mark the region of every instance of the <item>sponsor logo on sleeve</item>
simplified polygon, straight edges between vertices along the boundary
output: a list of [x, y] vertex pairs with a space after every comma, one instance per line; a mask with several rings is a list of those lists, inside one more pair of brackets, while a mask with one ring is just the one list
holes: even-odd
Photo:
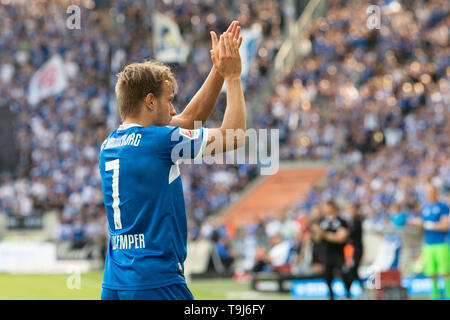
[[180, 128], [180, 130], [179, 130], [181, 135], [186, 137], [190, 139], [194, 139], [198, 138], [199, 134], [200, 134], [200, 130], [191, 130]]

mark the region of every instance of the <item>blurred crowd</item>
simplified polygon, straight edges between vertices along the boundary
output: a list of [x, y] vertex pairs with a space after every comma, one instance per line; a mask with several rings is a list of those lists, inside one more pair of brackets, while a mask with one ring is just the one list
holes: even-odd
[[[0, 18], [2, 25], [0, 32], [0, 107], [8, 107], [16, 116], [14, 127], [19, 156], [17, 172], [0, 172], [0, 210], [9, 215], [24, 216], [34, 215], [49, 209], [57, 209], [61, 223], [54, 236], [61, 241], [85, 242], [105, 236], [107, 231], [98, 168], [98, 153], [101, 144], [116, 124], [110, 125], [111, 109], [115, 108], [113, 96], [115, 83], [114, 60], [121, 52], [123, 63], [153, 58], [154, 54], [152, 47], [152, 13], [156, 10], [174, 19], [179, 25], [184, 41], [189, 44], [191, 53], [186, 64], [173, 66], [180, 89], [175, 104], [179, 112], [188, 103], [204, 81], [212, 65], [209, 52], [211, 46], [209, 31], [214, 30], [218, 33], [225, 31], [232, 20], [238, 18], [242, 28], [258, 27], [263, 35], [258, 54], [247, 78], [247, 93], [256, 92], [281, 42], [281, 30], [283, 22], [282, 5], [275, 1], [229, 1], [218, 4], [214, 1], [139, 1], [117, 0], [108, 2], [96, 1], [81, 1], [81, 29], [72, 31], [66, 28], [67, 8], [70, 1], [56, 0], [43, 2], [18, 0], [13, 2], [0, 2]], [[190, 223], [197, 224], [227, 203], [256, 175], [255, 166], [244, 165], [182, 166], [182, 174]], [[59, 54], [63, 59], [70, 82], [69, 88], [60, 94], [40, 101], [35, 107], [27, 103], [27, 88], [31, 78], [38, 68], [54, 54]], [[207, 126], [217, 125], [225, 106], [223, 94]], [[248, 105], [254, 95], [247, 94]]]
[[[409, 217], [417, 215], [424, 202], [424, 190], [428, 181], [439, 187], [442, 200], [448, 203], [450, 199], [450, 130], [448, 124], [450, 120], [450, 48], [449, 44], [450, 6], [446, 0], [400, 2], [388, 1], [382, 7], [382, 21], [380, 30], [371, 30], [365, 27], [367, 2], [338, 2], [332, 5], [326, 16], [314, 22], [309, 32], [301, 41], [310, 41], [312, 52], [298, 61], [293, 69], [279, 77], [275, 92], [266, 105], [265, 112], [259, 119], [259, 127], [280, 128], [280, 157], [285, 160], [297, 160], [312, 159], [333, 161], [324, 182], [312, 188], [295, 206], [287, 208], [281, 218], [272, 217], [238, 230], [232, 224], [205, 223], [200, 230], [196, 229], [194, 235], [201, 239], [220, 234], [216, 246], [224, 257], [236, 259], [236, 266], [251, 271], [262, 261], [272, 261], [271, 256], [283, 251], [281, 262], [271, 264], [276, 268], [287, 263], [301, 268], [304, 260], [312, 261], [312, 249], [308, 236], [308, 225], [325, 202], [332, 199], [340, 205], [342, 214], [345, 218], [348, 204], [356, 204], [366, 229], [385, 230], [387, 226], [403, 227]], [[304, 259], [297, 261], [293, 252], [302, 245], [309, 248], [301, 254]], [[305, 270], [312, 271], [310, 262]]]

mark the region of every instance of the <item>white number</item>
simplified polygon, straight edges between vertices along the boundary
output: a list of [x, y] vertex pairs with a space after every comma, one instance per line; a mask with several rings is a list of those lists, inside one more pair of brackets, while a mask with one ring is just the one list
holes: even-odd
[[119, 194], [119, 159], [109, 161], [105, 163], [105, 171], [108, 171], [113, 170], [112, 185], [112, 189], [113, 205], [112, 205], [114, 212], [114, 219], [115, 229], [122, 229], [121, 219], [121, 215], [119, 205], [120, 201]]

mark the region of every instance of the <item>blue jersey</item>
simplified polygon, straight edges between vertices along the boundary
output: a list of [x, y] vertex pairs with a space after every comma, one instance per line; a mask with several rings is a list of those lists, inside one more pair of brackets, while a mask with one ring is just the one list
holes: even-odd
[[[439, 222], [442, 216], [449, 216], [449, 207], [445, 203], [441, 202], [437, 202], [432, 204], [430, 203], [424, 205], [421, 211], [421, 216], [424, 222], [427, 221], [435, 222]], [[431, 230], [425, 230], [425, 244], [436, 244], [445, 243], [448, 232], [444, 232]]]
[[184, 272], [184, 261], [186, 257], [187, 225], [183, 191], [179, 168], [180, 159], [195, 159], [201, 157], [207, 141], [207, 129], [190, 130], [167, 126], [154, 126], [144, 127], [127, 124], [112, 132], [102, 145], [100, 154], [99, 167], [102, 180], [102, 192], [108, 220], [109, 242], [106, 259], [102, 286], [107, 289], [127, 290], [151, 289], [178, 283], [185, 283]]

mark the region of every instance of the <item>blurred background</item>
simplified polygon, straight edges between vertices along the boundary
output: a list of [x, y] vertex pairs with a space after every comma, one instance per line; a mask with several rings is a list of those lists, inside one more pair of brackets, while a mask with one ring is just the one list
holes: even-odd
[[[249, 129], [279, 129], [280, 170], [271, 176], [260, 175], [261, 163], [182, 165], [181, 170], [187, 210], [189, 240], [186, 276], [196, 299], [327, 299], [327, 289], [323, 277], [323, 249], [312, 238], [311, 225], [323, 215], [323, 204], [331, 199], [337, 203], [340, 215], [351, 223], [358, 218], [362, 227], [355, 243], [349, 242], [345, 253], [347, 266], [354, 266], [359, 251], [358, 276], [362, 279], [353, 283], [352, 296], [363, 299], [427, 298], [431, 290], [431, 280], [423, 275], [422, 231], [407, 224], [425, 203], [425, 186], [430, 181], [438, 187], [440, 201], [450, 203], [450, 91], [449, 2], [445, 0], [392, 1], [256, 0], [227, 1], [191, 0], [136, 1], [0, 0], [0, 293], [0, 299], [100, 299], [103, 266], [108, 238], [97, 159], [102, 141], [120, 124], [114, 92], [116, 74], [127, 63], [154, 58], [172, 65], [180, 88], [174, 104], [180, 113], [204, 81], [211, 68], [209, 31], [224, 32], [233, 19], [239, 21], [244, 39], [241, 49]], [[226, 105], [223, 92], [206, 127], [219, 126]], [[342, 282], [335, 280], [336, 296], [344, 296]]]

